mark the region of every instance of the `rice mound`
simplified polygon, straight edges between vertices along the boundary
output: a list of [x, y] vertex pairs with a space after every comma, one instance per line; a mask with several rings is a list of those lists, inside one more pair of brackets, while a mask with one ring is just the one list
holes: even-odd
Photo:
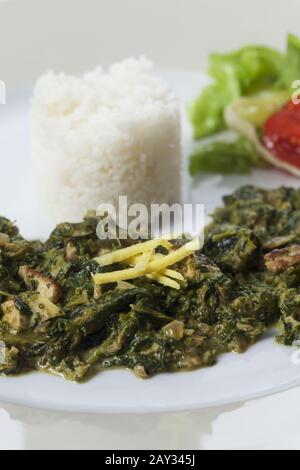
[[143, 57], [139, 59], [130, 58], [122, 62], [112, 65], [105, 74], [100, 67], [80, 78], [63, 74], [47, 73], [37, 81], [32, 102], [31, 117], [33, 164], [39, 203], [45, 214], [56, 222], [80, 220], [87, 210], [97, 208], [99, 204], [108, 203], [118, 207], [118, 196], [127, 196], [129, 204], [137, 203], [144, 204], [149, 207], [151, 203], [163, 203], [172, 204], [181, 200], [181, 137], [180, 108], [178, 99], [166, 84], [152, 75], [152, 64]]

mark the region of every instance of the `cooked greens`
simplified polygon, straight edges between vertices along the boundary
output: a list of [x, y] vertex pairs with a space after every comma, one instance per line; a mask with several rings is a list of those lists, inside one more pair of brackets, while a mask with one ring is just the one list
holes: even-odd
[[[117, 367], [125, 367], [133, 370], [138, 377], [145, 378], [161, 372], [192, 369], [215, 364], [219, 354], [232, 351], [243, 352], [277, 322], [282, 321], [283, 333], [278, 337], [279, 342], [289, 345], [300, 338], [300, 190], [285, 188], [266, 190], [247, 186], [224, 198], [224, 207], [216, 209], [212, 216], [212, 222], [206, 229], [205, 243], [202, 250], [188, 256], [173, 267], [180, 275], [181, 290], [164, 286], [145, 276], [127, 282], [98, 285], [94, 282], [95, 275], [127, 268], [121, 263], [102, 266], [95, 260], [116, 248], [98, 240], [96, 233], [98, 219], [91, 213], [79, 224], [60, 224], [45, 243], [24, 241], [15, 226], [5, 218], [0, 219], [0, 297], [1, 302], [0, 325], [0, 373], [13, 374], [33, 370], [44, 371], [60, 375], [71, 381], [82, 381], [101, 370]], [[179, 242], [172, 242], [175, 248], [180, 248]], [[157, 251], [161, 253], [165, 249], [158, 246]]]

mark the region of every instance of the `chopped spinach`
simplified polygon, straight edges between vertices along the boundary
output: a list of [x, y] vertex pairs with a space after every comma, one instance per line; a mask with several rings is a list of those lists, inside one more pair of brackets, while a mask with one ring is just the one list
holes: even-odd
[[32, 370], [48, 371], [74, 381], [81, 381], [103, 369], [121, 367], [132, 369], [137, 376], [145, 378], [164, 371], [175, 371], [215, 365], [219, 354], [227, 352], [243, 352], [256, 341], [273, 325], [280, 321], [284, 330], [276, 341], [288, 345], [300, 340], [300, 190], [285, 188], [268, 190], [247, 186], [224, 198], [224, 207], [216, 209], [212, 215], [212, 223], [207, 227], [204, 248], [173, 267], [185, 278], [179, 291], [158, 284], [146, 277], [137, 279], [122, 287], [115, 284], [95, 286], [91, 275], [121, 268], [116, 266], [101, 267], [93, 258], [109, 249], [96, 236], [97, 219], [92, 213], [80, 224], [60, 224], [46, 242], [28, 242], [21, 237], [15, 225], [0, 217], [0, 339], [5, 345], [0, 373], [11, 374]]

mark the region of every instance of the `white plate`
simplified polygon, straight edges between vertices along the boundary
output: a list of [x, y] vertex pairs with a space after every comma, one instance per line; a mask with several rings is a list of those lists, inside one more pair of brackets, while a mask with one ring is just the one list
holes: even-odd
[[[192, 372], [163, 374], [146, 381], [139, 380], [131, 373], [125, 370], [116, 370], [103, 372], [86, 384], [80, 385], [68, 383], [57, 377], [34, 373], [14, 378], [0, 378], [0, 400], [40, 408], [93, 413], [140, 413], [194, 409], [236, 402], [289, 389], [300, 384], [300, 366], [293, 365], [291, 349], [274, 344], [273, 335], [270, 334], [243, 355], [228, 354], [221, 357], [217, 366]], [[27, 237], [43, 237], [47, 235], [51, 225], [38, 214], [31, 180], [28, 114], [28, 102], [30, 94], [25, 92], [12, 96], [8, 96], [8, 104], [0, 107], [1, 131], [0, 135], [1, 169], [0, 198], [0, 213], [16, 220], [23, 234]], [[255, 172], [252, 176], [232, 177], [207, 176], [191, 186], [185, 175], [185, 198], [197, 202], [205, 203], [208, 213], [221, 202], [222, 195], [230, 192], [241, 185], [250, 183], [270, 187], [275, 187], [282, 184], [297, 186], [299, 181], [280, 172], [267, 170]], [[187, 104], [197, 93], [205, 80], [203, 76], [186, 72], [164, 72], [163, 75], [183, 100], [183, 112]], [[184, 143], [186, 156], [191, 149], [192, 142], [190, 125], [184, 120]]]

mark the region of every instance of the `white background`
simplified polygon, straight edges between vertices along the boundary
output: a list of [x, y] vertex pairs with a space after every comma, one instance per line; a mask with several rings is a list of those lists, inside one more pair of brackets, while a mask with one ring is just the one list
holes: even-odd
[[[23, 87], [32, 82], [40, 73], [49, 68], [71, 72], [79, 72], [99, 64], [105, 65], [129, 55], [147, 54], [160, 68], [179, 68], [200, 69], [204, 67], [208, 53], [212, 50], [229, 50], [246, 42], [260, 42], [283, 47], [286, 31], [299, 32], [300, 2], [296, 0], [204, 0], [0, 0], [0, 80], [4, 80], [9, 88]], [[208, 449], [221, 448], [300, 449], [299, 406], [300, 390], [294, 390], [286, 393], [249, 403], [192, 413], [148, 416], [92, 416], [45, 412], [4, 405], [0, 405], [0, 448], [34, 449], [43, 448], [67, 448], [132, 449], [139, 448]], [[5, 161], [0, 149], [1, 160]]]
[[10, 84], [22, 84], [33, 79], [48, 68], [77, 72], [93, 67], [97, 64], [105, 65], [129, 55], [147, 54], [160, 68], [184, 68], [197, 69], [205, 64], [208, 53], [213, 50], [232, 49], [246, 43], [258, 42], [283, 47], [287, 30], [299, 32], [299, 0], [114, 0], [0, 0], [0, 78]]

